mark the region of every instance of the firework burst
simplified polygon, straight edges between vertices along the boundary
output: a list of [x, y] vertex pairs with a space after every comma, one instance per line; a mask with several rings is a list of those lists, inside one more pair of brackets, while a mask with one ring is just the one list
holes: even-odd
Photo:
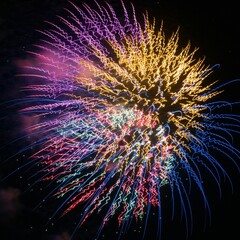
[[[80, 222], [81, 225], [93, 214], [103, 211], [103, 218], [99, 228], [99, 232], [110, 219], [116, 215], [122, 234], [133, 220], [144, 220], [147, 227], [148, 216], [151, 208], [157, 209], [159, 224], [159, 236], [161, 225], [161, 194], [163, 186], [169, 186], [174, 200], [176, 192], [187, 224], [193, 220], [187, 192], [193, 181], [201, 192], [205, 206], [209, 208], [203, 188], [200, 167], [210, 173], [215, 181], [220, 185], [220, 172], [229, 177], [210, 150], [218, 151], [232, 162], [239, 157], [239, 151], [230, 144], [231, 133], [238, 132], [239, 116], [232, 114], [219, 114], [219, 108], [224, 108], [236, 103], [209, 101], [222, 92], [222, 86], [214, 87], [216, 83], [206, 84], [205, 80], [212, 71], [213, 67], [204, 66], [204, 59], [194, 60], [196, 50], [191, 50], [190, 42], [183, 48], [178, 47], [178, 31], [168, 38], [164, 34], [162, 25], [158, 29], [154, 21], [149, 21], [148, 14], [144, 14], [141, 23], [137, 20], [133, 5], [129, 12], [122, 1], [122, 18], [118, 17], [111, 5], [107, 3], [102, 7], [96, 2], [96, 10], [85, 4], [80, 8], [72, 3], [72, 10], [67, 10], [69, 18], [59, 17], [60, 24], [49, 23], [49, 29], [41, 32], [44, 36], [41, 44], [37, 45], [38, 50], [31, 53], [37, 58], [37, 65], [27, 67], [28, 77], [36, 82], [24, 88], [29, 91], [31, 106], [24, 108], [23, 112], [33, 115], [35, 120], [28, 131], [37, 138], [30, 147], [39, 148], [30, 158], [43, 166], [41, 180], [58, 182], [58, 188], [54, 190], [53, 195], [64, 200], [60, 208], [64, 215], [78, 206], [85, 206]], [[187, 186], [181, 176], [188, 177]]]

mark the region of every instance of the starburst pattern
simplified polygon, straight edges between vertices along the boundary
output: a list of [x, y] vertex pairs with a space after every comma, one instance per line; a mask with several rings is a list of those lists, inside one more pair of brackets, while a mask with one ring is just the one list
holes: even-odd
[[[32, 133], [40, 138], [33, 144], [41, 148], [31, 157], [43, 166], [43, 180], [58, 182], [58, 187], [53, 194], [60, 198], [64, 198], [64, 203], [59, 209], [65, 208], [63, 215], [80, 205], [85, 205], [80, 224], [84, 223], [90, 215], [99, 212], [105, 212], [99, 231], [103, 228], [105, 223], [117, 214], [119, 224], [123, 230], [133, 218], [137, 220], [147, 219], [151, 207], [158, 209], [159, 221], [161, 223], [161, 186], [169, 186], [172, 192], [177, 192], [186, 222], [191, 221], [191, 210], [187, 190], [193, 181], [201, 192], [207, 209], [208, 203], [203, 190], [199, 166], [204, 167], [213, 177], [218, 185], [220, 181], [219, 171], [228, 176], [215, 157], [209, 152], [213, 148], [232, 161], [239, 158], [239, 151], [231, 145], [228, 138], [234, 132], [238, 132], [239, 116], [232, 114], [219, 114], [218, 109], [237, 103], [215, 102], [208, 101], [222, 92], [221, 87], [213, 87], [216, 83], [206, 84], [205, 80], [214, 68], [204, 66], [204, 59], [194, 60], [196, 49], [192, 50], [189, 42], [183, 49], [178, 46], [178, 31], [168, 38], [164, 35], [163, 26], [157, 29], [155, 22], [149, 20], [147, 13], [143, 15], [142, 24], [137, 20], [134, 8], [131, 5], [131, 15], [122, 1], [122, 16], [121, 20], [109, 3], [101, 6], [96, 2], [96, 10], [85, 4], [80, 8], [72, 3], [72, 10], [67, 10], [69, 18], [59, 17], [61, 24], [49, 23], [49, 29], [41, 32], [45, 36], [41, 44], [37, 45], [39, 50], [31, 53], [38, 59], [38, 64], [28, 67], [28, 76], [36, 80], [36, 84], [25, 87], [30, 92], [31, 106], [21, 110], [35, 115], [37, 122], [31, 126]], [[180, 175], [184, 173], [190, 179], [186, 187]]]

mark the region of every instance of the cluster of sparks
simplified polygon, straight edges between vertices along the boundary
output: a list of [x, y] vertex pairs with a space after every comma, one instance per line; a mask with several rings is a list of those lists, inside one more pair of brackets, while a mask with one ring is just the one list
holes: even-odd
[[38, 82], [27, 87], [31, 93], [32, 105], [22, 111], [35, 115], [36, 120], [31, 129], [32, 133], [40, 138], [32, 145], [41, 148], [31, 157], [43, 165], [43, 180], [58, 182], [54, 195], [65, 200], [61, 208], [65, 208], [63, 215], [80, 205], [85, 206], [80, 223], [84, 223], [89, 216], [100, 211], [105, 213], [100, 230], [108, 220], [117, 214], [119, 225], [126, 226], [134, 217], [137, 221], [147, 218], [151, 207], [156, 207], [161, 220], [161, 187], [167, 184], [173, 192], [177, 190], [186, 220], [192, 215], [187, 213], [185, 203], [188, 199], [185, 188], [179, 174], [180, 170], [186, 172], [189, 178], [197, 184], [207, 206], [207, 201], [204, 194], [198, 164], [203, 166], [212, 165], [206, 168], [218, 182], [218, 169], [224, 171], [208, 150], [213, 147], [229, 157], [224, 151], [230, 151], [233, 155], [238, 156], [238, 152], [220, 132], [231, 134], [235, 124], [217, 124], [217, 118], [238, 122], [238, 116], [228, 114], [214, 115], [214, 109], [226, 106], [226, 103], [207, 103], [209, 99], [219, 94], [218, 90], [211, 90], [214, 83], [203, 86], [204, 79], [211, 73], [212, 69], [204, 66], [203, 59], [194, 60], [195, 50], [191, 50], [190, 44], [180, 50], [178, 43], [178, 31], [167, 39], [164, 34], [162, 25], [158, 30], [154, 21], [150, 23], [148, 15], [144, 14], [142, 24], [137, 21], [133, 5], [131, 17], [122, 1], [123, 12], [122, 19], [118, 18], [111, 5], [107, 3], [101, 7], [96, 1], [97, 11], [86, 4], [81, 8], [73, 4], [73, 11], [68, 10], [69, 18], [60, 17], [61, 25], [49, 23], [50, 29], [42, 32], [45, 37], [41, 45], [37, 45], [40, 51], [33, 53], [39, 61], [37, 65], [28, 67], [29, 75]]

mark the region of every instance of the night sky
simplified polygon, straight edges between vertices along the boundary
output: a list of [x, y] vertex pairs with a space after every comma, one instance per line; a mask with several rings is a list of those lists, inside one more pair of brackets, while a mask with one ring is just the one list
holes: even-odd
[[[54, 21], [55, 15], [65, 15], [64, 7], [69, 7], [69, 3], [65, 0], [0, 0], [0, 122], [0, 179], [4, 179], [0, 183], [0, 240], [70, 240], [71, 234], [76, 227], [81, 209], [76, 209], [68, 215], [54, 221], [49, 220], [59, 204], [60, 200], [49, 199], [46, 204], [39, 204], [53, 186], [46, 186], [42, 183], [32, 186], [32, 176], [38, 171], [34, 167], [30, 169], [24, 168], [19, 171], [15, 171], [26, 162], [30, 152], [17, 153], [28, 144], [27, 138], [13, 140], [22, 137], [22, 123], [19, 118], [17, 101], [13, 100], [24, 97], [24, 93], [19, 90], [23, 83], [21, 78], [15, 76], [19, 73], [18, 65], [28, 58], [27, 50], [33, 49], [32, 45], [38, 42], [40, 35], [35, 29], [43, 29], [46, 25], [45, 20]], [[157, 22], [163, 21], [165, 30], [169, 35], [180, 26], [180, 40], [179, 44], [185, 46], [190, 39], [193, 47], [199, 47], [196, 57], [206, 57], [206, 64], [212, 65], [221, 64], [209, 78], [209, 82], [218, 79], [220, 84], [235, 79], [240, 79], [240, 22], [237, 1], [211, 2], [210, 4], [202, 1], [190, 1], [164, 0], [132, 0], [138, 13], [148, 10], [150, 18], [154, 16]], [[213, 184], [211, 177], [206, 177], [204, 185], [212, 212], [211, 224], [207, 224], [205, 231], [202, 222], [204, 222], [202, 200], [199, 194], [194, 191], [189, 198], [193, 201], [193, 209], [194, 221], [193, 232], [189, 239], [194, 240], [222, 239], [223, 234], [230, 239], [236, 239], [239, 234], [240, 198], [240, 178], [237, 171], [232, 164], [225, 164], [232, 179], [234, 188], [233, 194], [228, 181], [222, 183], [222, 195], [220, 199], [216, 184]], [[163, 236], [163, 240], [174, 240], [185, 239], [184, 231], [185, 225], [178, 220], [168, 221], [163, 226], [166, 232]], [[79, 230], [74, 240], [94, 240], [93, 232], [97, 229], [99, 216], [95, 216]], [[226, 89], [222, 97], [232, 101], [239, 101], [239, 91], [240, 83]], [[100, 239], [117, 240], [116, 227], [113, 222], [107, 226]], [[129, 234], [123, 240], [140, 239], [142, 228], [134, 224]], [[154, 239], [152, 233], [155, 229], [154, 217], [150, 222], [150, 226], [146, 239]], [[111, 0], [110, 3], [117, 9], [121, 7], [118, 0]], [[166, 212], [172, 208], [166, 205], [169, 198], [166, 191], [166, 200], [164, 201]], [[234, 143], [239, 150], [239, 136]], [[75, 3], [81, 5], [82, 0], [74, 0]], [[223, 157], [219, 154], [219, 158]]]

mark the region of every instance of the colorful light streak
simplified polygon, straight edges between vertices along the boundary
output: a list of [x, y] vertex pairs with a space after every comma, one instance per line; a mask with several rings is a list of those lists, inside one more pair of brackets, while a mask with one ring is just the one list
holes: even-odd
[[131, 17], [122, 1], [124, 19], [121, 22], [110, 3], [102, 6], [95, 2], [98, 9], [94, 10], [84, 3], [81, 9], [72, 3], [74, 10], [67, 10], [69, 18], [60, 17], [61, 25], [49, 23], [50, 29], [41, 32], [45, 36], [42, 44], [37, 45], [39, 52], [32, 52], [38, 60], [38, 64], [28, 68], [30, 78], [35, 79], [37, 83], [26, 87], [31, 94], [31, 106], [24, 108], [23, 112], [34, 114], [39, 121], [31, 127], [32, 134], [41, 136], [33, 145], [42, 147], [31, 157], [43, 166], [43, 175], [42, 180], [58, 182], [58, 188], [53, 195], [59, 198], [64, 198], [64, 203], [58, 209], [65, 208], [63, 215], [80, 205], [85, 205], [80, 224], [84, 223], [90, 215], [101, 211], [105, 212], [100, 231], [111, 218], [118, 213], [118, 221], [123, 230], [134, 217], [137, 221], [147, 219], [151, 207], [158, 209], [159, 219], [161, 223], [161, 187], [167, 185], [173, 191], [178, 192], [186, 223], [192, 219], [191, 209], [185, 187], [181, 178], [181, 172], [186, 172], [190, 180], [194, 181], [200, 190], [207, 208], [208, 204], [202, 185], [201, 174], [198, 166], [202, 166], [213, 175], [219, 185], [219, 171], [227, 175], [216, 159], [210, 153], [209, 149], [215, 149], [232, 161], [239, 156], [239, 151], [230, 144], [227, 136], [239, 130], [239, 116], [232, 114], [218, 114], [217, 110], [232, 104], [223, 102], [210, 102], [209, 100], [222, 92], [219, 87], [212, 88], [216, 82], [206, 85], [205, 80], [214, 68], [204, 66], [204, 59], [194, 60], [196, 49], [192, 50], [190, 44], [181, 49], [178, 43], [178, 31], [169, 38], [165, 37], [162, 24], [158, 30], [154, 21], [150, 22], [147, 14], [143, 15], [143, 24], [139, 24], [133, 5]]

